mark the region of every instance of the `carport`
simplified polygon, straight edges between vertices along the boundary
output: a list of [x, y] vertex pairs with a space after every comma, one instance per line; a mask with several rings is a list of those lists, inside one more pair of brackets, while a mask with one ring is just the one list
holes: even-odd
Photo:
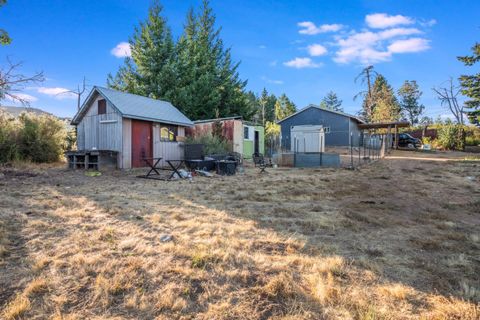
[[398, 149], [398, 128], [407, 127], [411, 126], [409, 125], [411, 124], [407, 121], [397, 121], [393, 122], [379, 122], [373, 123], [359, 124], [358, 127], [363, 130], [385, 129], [387, 129], [387, 134], [390, 135], [391, 133], [392, 128], [394, 129], [395, 141], [394, 149]]

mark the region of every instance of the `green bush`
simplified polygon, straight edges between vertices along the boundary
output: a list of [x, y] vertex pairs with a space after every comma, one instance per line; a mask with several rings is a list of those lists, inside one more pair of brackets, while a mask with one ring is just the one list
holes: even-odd
[[0, 163], [5, 163], [11, 161], [18, 160], [17, 135], [17, 129], [16, 120], [10, 117], [7, 113], [0, 111]]
[[22, 113], [19, 118], [15, 119], [5, 113], [0, 113], [0, 163], [4, 163], [19, 160], [23, 160], [35, 162], [54, 162], [60, 160], [61, 156], [65, 149], [67, 134], [64, 122], [53, 116], [47, 115], [38, 115], [31, 113]]
[[204, 144], [204, 152], [206, 155], [215, 154], [223, 154], [233, 151], [232, 144], [224, 138], [220, 136], [214, 136], [210, 134], [206, 134], [198, 136], [192, 137], [187, 137], [186, 143], [193, 144]]
[[447, 150], [463, 150], [465, 145], [465, 139], [464, 128], [460, 125], [450, 124], [446, 124], [438, 128], [438, 136], [437, 141], [440, 147]]
[[478, 127], [470, 126], [466, 126], [465, 131], [465, 144], [468, 146], [479, 146], [480, 144], [480, 128]]

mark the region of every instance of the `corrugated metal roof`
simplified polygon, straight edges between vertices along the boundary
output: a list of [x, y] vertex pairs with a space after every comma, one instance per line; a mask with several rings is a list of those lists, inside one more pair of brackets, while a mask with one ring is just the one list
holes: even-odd
[[218, 118], [213, 119], [197, 120], [193, 122], [196, 124], [205, 123], [218, 121], [233, 120], [241, 120], [243, 119], [242, 116], [234, 116], [230, 117]]
[[106, 88], [95, 86], [85, 101], [79, 112], [74, 118], [72, 122], [75, 124], [79, 122], [83, 114], [87, 110], [84, 110], [88, 105], [89, 100], [93, 97], [93, 93], [96, 91], [102, 95], [106, 99], [121, 113], [123, 117], [128, 118], [152, 121], [185, 126], [193, 126], [193, 122], [189, 119], [175, 107], [170, 102], [158, 100], [138, 95], [128, 93]]
[[343, 112], [327, 109], [321, 107], [316, 105], [311, 104], [306, 107], [285, 118], [281, 120], [277, 121], [277, 123], [280, 123], [302, 112], [311, 108], [316, 108], [320, 110], [329, 112], [337, 114], [354, 119], [355, 120], [360, 123], [364, 123], [366, 122], [356, 116], [348, 114]]

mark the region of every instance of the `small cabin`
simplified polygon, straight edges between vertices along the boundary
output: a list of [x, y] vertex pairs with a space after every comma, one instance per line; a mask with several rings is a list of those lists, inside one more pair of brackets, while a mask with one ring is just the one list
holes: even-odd
[[184, 150], [185, 128], [193, 126], [193, 122], [190, 120], [169, 102], [95, 86], [89, 94], [78, 112], [73, 119], [71, 124], [77, 127], [77, 148], [79, 152], [114, 151], [117, 155], [117, 168], [126, 169], [146, 166], [143, 158], [163, 157], [161, 164], [165, 165], [165, 160], [184, 159]]
[[264, 153], [265, 149], [264, 127], [251, 122], [246, 121], [245, 122], [241, 116], [230, 117], [195, 121], [194, 122], [194, 126], [187, 129], [186, 134], [192, 137], [208, 134], [212, 134], [214, 130], [214, 125], [217, 123], [221, 124], [222, 129], [221, 135], [232, 144], [232, 151], [241, 154], [244, 159], [251, 159], [254, 153]]

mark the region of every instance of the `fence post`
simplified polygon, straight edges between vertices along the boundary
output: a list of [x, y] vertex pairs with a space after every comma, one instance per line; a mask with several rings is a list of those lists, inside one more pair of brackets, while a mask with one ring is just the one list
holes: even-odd
[[323, 164], [323, 136], [320, 136], [320, 166], [324, 165]]
[[368, 161], [373, 160], [371, 159], [372, 145], [372, 137], [369, 132], [368, 137]]
[[354, 166], [353, 163], [353, 132], [351, 132], [350, 135], [350, 148], [351, 164], [351, 165], [352, 170]]
[[361, 159], [360, 161], [361, 157], [361, 152], [360, 143], [361, 135], [359, 132], [358, 148], [358, 163], [360, 167]]

